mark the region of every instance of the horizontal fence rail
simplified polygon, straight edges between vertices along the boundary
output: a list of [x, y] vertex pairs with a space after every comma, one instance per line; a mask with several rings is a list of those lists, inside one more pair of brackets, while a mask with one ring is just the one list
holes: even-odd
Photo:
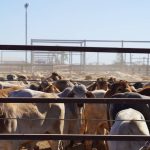
[[[17, 79], [13, 80], [1, 79], [0, 80], [1, 81], [5, 81], [3, 82], [10, 81], [10, 82], [17, 81], [28, 81], [35, 82], [33, 81], [38, 82], [43, 80], [37, 79], [29, 79], [25, 80], [27, 79], [23, 80], [15, 80]], [[89, 83], [96, 82], [96, 80], [74, 80], [70, 79], [72, 80], [59, 80], [61, 81], [65, 81], [78, 82], [86, 82], [84, 83], [88, 82]], [[135, 84], [133, 83], [139, 82], [143, 84], [150, 83], [147, 81], [130, 81], [127, 83]]]
[[90, 98], [86, 99], [85, 97], [85, 99], [69, 98], [31, 98], [19, 97], [16, 97], [12, 98], [0, 98], [0, 103], [107, 103], [105, 104], [110, 103], [122, 103], [120, 104], [124, 103], [133, 104], [137, 103], [142, 104], [146, 104], [150, 103], [150, 98], [148, 99], [129, 98]]
[[21, 50], [38, 51], [64, 51], [81, 52], [101, 52], [118, 53], [150, 53], [150, 49], [148, 48], [126, 48], [110, 47], [83, 47], [67, 46], [39, 46], [31, 45], [33, 46], [25, 45], [0, 45], [0, 50]]
[[72, 40], [60, 39], [31, 39], [31, 42], [95, 42], [102, 43], [100, 42], [104, 43], [102, 42], [111, 43], [115, 43], [115, 42], [119, 43], [123, 42], [128, 43], [150, 43], [150, 41], [142, 41], [130, 40], [132, 41], [128, 40], [86, 40], [80, 39], [76, 40], [70, 39]]
[[[116, 121], [120, 122], [121, 121], [132, 121], [130, 120], [126, 120], [128, 119], [124, 120], [113, 120], [99, 119], [80, 119], [76, 118], [78, 119], [72, 118], [67, 119], [61, 118], [57, 119], [59, 118], [48, 118], [50, 117], [42, 118], [19, 118], [15, 117], [17, 118], [14, 118], [10, 117], [12, 118], [7, 117], [5, 118], [0, 118], [0, 120], [5, 120], [6, 119], [13, 120], [17, 119], [18, 120], [24, 120], [28, 121], [43, 120], [57, 120], [72, 121], [80, 121], [78, 120], [83, 121], [96, 121], [111, 122], [115, 121], [114, 122]], [[143, 121], [146, 122], [150, 122], [150, 120], [131, 120], [134, 121], [139, 122]]]
[[150, 136], [140, 135], [106, 135], [108, 136], [102, 135], [92, 135], [86, 134], [82, 135], [72, 134], [68, 135], [70, 134], [62, 134], [64, 135], [56, 134], [10, 134], [12, 135], [8, 134], [0, 134], [0, 140], [13, 140], [11, 139], [16, 140], [81, 140], [79, 141], [86, 140], [101, 140], [118, 141], [146, 141], [150, 140]]

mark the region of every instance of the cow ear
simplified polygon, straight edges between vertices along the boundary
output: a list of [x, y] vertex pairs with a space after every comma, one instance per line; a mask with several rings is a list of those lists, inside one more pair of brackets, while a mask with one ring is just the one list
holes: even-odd
[[0, 85], [0, 89], [3, 89], [3, 85], [1, 83]]
[[108, 83], [108, 89], [112, 89], [112, 84]]
[[60, 81], [62, 78], [59, 74], [58, 76]]
[[95, 96], [92, 92], [88, 91], [86, 93], [86, 97], [89, 98], [95, 98]]
[[74, 93], [71, 91], [68, 95], [67, 97], [74, 97]]
[[54, 87], [54, 91], [59, 93], [61, 91], [59, 89], [54, 86], [52, 87]]

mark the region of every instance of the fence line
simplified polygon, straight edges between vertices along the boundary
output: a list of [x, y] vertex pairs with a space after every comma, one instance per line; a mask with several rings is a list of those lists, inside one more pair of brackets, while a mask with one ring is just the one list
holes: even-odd
[[20, 50], [18, 51], [22, 50], [35, 51], [64, 51], [81, 52], [101, 52], [118, 53], [150, 53], [150, 48], [126, 48], [110, 47], [83, 47], [67, 46], [39, 46], [31, 45], [33, 46], [29, 45], [0, 45], [0, 50]]
[[[47, 134], [0, 134], [0, 140], [51, 140], [100, 140], [114, 140], [121, 141], [121, 140], [125, 141], [129, 141], [133, 140], [138, 141], [150, 140], [150, 136], [137, 135], [131, 136], [133, 135], [111, 135], [107, 136], [101, 135], [79, 135], [71, 134], [69, 135]], [[85, 52], [102, 52], [121, 53], [150, 53], [150, 49], [146, 48], [125, 48], [105, 47], [81, 47], [61, 46], [35, 46], [15, 45], [0, 45], [0, 50], [21, 50], [28, 51], [26, 50], [33, 51], [56, 51]], [[138, 102], [140, 104], [145, 104], [150, 103], [150, 99], [115, 99], [108, 98], [102, 99], [98, 99], [94, 98], [90, 99], [72, 99], [68, 98], [60, 99], [55, 98], [51, 99], [47, 98], [0, 98], [0, 103], [127, 103], [134, 104]]]
[[106, 135], [108, 136], [102, 135], [92, 135], [86, 134], [82, 135], [84, 134], [79, 135], [75, 134], [61, 134], [63, 135], [57, 134], [10, 134], [12, 135], [8, 134], [0, 134], [0, 140], [13, 140], [11, 139], [16, 140], [78, 140], [82, 141], [83, 140], [98, 140], [121, 141], [146, 141], [150, 140], [150, 136], [140, 135]]
[[19, 97], [14, 97], [12, 98], [0, 98], [0, 103], [106, 103], [104, 104], [109, 103], [124, 103], [133, 104], [137, 103], [142, 104], [147, 104], [149, 103], [150, 105], [150, 98], [146, 99], [134, 98], [86, 98], [88, 99], [84, 98], [80, 99], [76, 98], [35, 98]]
[[71, 121], [76, 121], [74, 120], [83, 121], [88, 121], [86, 120], [91, 121], [101, 121], [106, 122], [121, 121], [135, 121], [140, 122], [138, 121], [150, 122], [150, 120], [132, 120], [134, 119], [130, 120], [125, 119], [127, 120], [113, 120], [99, 119], [73, 119], [75, 118], [71, 119], [73, 118], [68, 119], [58, 118], [60, 119], [56, 118], [46, 118], [48, 117], [44, 118], [17, 118], [11, 117], [13, 118], [9, 117], [5, 117], [7, 118], [0, 118], [0, 120], [8, 120], [6, 119], [11, 120], [16, 120], [14, 119], [21, 120], [33, 121], [38, 120], [56, 120]]

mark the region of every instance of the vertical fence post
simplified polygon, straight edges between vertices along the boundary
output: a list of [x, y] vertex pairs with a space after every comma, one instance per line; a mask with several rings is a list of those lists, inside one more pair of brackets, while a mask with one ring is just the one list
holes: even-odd
[[[31, 73], [33, 76], [33, 51], [31, 49], [31, 61], [30, 59], [31, 63]], [[31, 47], [33, 44], [33, 40], [31, 38]]]
[[149, 54], [148, 52], [147, 64], [147, 73], [146, 73], [148, 77], [149, 75]]
[[[126, 53], [124, 53], [124, 57], [123, 60], [126, 65]], [[121, 47], [124, 48], [124, 41], [122, 39], [122, 42]]]
[[70, 70], [70, 77], [72, 77], [72, 52], [70, 50], [69, 55], [69, 65], [70, 67], [69, 66]]
[[[123, 65], [124, 60], [123, 53], [121, 53], [121, 64]], [[123, 41], [121, 42], [122, 44], [122, 49], [123, 47]]]
[[3, 62], [3, 50], [1, 50], [1, 65]]
[[[25, 6], [25, 45], [27, 45], [28, 40], [27, 42], [28, 34], [28, 27], [27, 29], [28, 25], [27, 27], [28, 23], [28, 21], [27, 23], [28, 19], [27, 9], [29, 5], [28, 3], [25, 3], [24, 8]], [[27, 63], [27, 49], [25, 52], [26, 57], [25, 55], [25, 57], [26, 65]]]
[[[83, 52], [83, 67], [85, 71], [86, 63], [86, 52]], [[84, 40], [84, 47], [86, 47], [87, 43], [86, 44], [86, 40]]]

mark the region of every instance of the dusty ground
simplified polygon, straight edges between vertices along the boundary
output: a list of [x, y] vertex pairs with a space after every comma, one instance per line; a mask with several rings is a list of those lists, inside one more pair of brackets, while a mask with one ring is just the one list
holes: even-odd
[[134, 74], [125, 73], [117, 71], [108, 71], [104, 72], [94, 73], [81, 72], [83, 73], [72, 72], [72, 74], [64, 73], [59, 73], [63, 75], [65, 79], [66, 79], [70, 78], [68, 79], [79, 80], [85, 80], [87, 76], [90, 76], [92, 80], [94, 80], [100, 77], [107, 77], [107, 78], [111, 77], [115, 77], [115, 78], [120, 80], [123, 79], [121, 80], [126, 80], [131, 82], [132, 81], [150, 81], [150, 77], [149, 76], [145, 76], [138, 74], [134, 73]]
[[[40, 150], [51, 150], [51, 149], [48, 142], [46, 141], [41, 141], [39, 142], [35, 145], [39, 146]], [[26, 150], [28, 149], [23, 148], [20, 150]]]

